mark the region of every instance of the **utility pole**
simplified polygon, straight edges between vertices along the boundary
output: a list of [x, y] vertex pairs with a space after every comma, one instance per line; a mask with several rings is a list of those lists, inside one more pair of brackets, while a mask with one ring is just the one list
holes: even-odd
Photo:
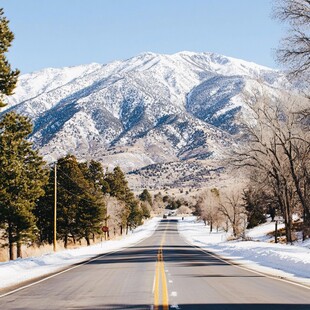
[[54, 168], [54, 223], [53, 240], [53, 248], [54, 252], [56, 252], [57, 232], [57, 224], [56, 226], [57, 220], [57, 163], [55, 163]]
[[275, 243], [279, 242], [278, 241], [278, 222], [276, 219], [275, 224]]
[[111, 195], [107, 194], [105, 195], [106, 197], [106, 211], [105, 224], [104, 228], [105, 238], [105, 242], [109, 237], [109, 233], [108, 220], [109, 218], [108, 213], [109, 197]]

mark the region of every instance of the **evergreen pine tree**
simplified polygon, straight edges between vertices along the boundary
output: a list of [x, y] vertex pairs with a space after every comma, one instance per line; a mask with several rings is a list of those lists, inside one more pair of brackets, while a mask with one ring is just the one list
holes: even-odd
[[151, 195], [147, 189], [144, 189], [142, 193], [139, 195], [139, 199], [142, 201], [148, 202], [151, 206], [152, 204], [152, 199]]
[[144, 202], [142, 202], [141, 205], [141, 210], [143, 218], [150, 218], [151, 214], [150, 215], [150, 210], [148, 206], [148, 203]]
[[114, 168], [113, 173], [107, 173], [105, 177], [106, 182], [109, 184], [110, 191], [110, 195], [115, 197], [122, 201], [127, 202], [134, 198], [133, 194], [128, 187], [128, 183], [123, 172], [120, 167], [118, 167], [118, 166]]
[[105, 182], [104, 179], [104, 175], [103, 168], [101, 163], [94, 160], [89, 161], [91, 162], [84, 162], [79, 164], [80, 169], [83, 171], [84, 176], [89, 182], [93, 183], [96, 188], [101, 189], [102, 189], [103, 183]]
[[[106, 212], [104, 197], [100, 184], [103, 182], [103, 170], [101, 164], [95, 161], [79, 163], [74, 156], [69, 155], [58, 160], [57, 167], [57, 194], [58, 198], [57, 209], [57, 238], [63, 240], [66, 248], [71, 237], [74, 242], [84, 238], [90, 245], [90, 236], [99, 232]], [[45, 188], [46, 194], [39, 199], [35, 211], [41, 242], [53, 243], [54, 187], [54, 170], [51, 170], [49, 181]]]
[[34, 236], [35, 223], [35, 219], [32, 211], [37, 199], [44, 194], [43, 187], [47, 181], [47, 170], [45, 167], [45, 163], [35, 150], [32, 149], [32, 144], [26, 140], [27, 136], [32, 132], [32, 126], [28, 118], [18, 115], [14, 111], [6, 114], [0, 122], [0, 222], [6, 233], [8, 239], [10, 259], [13, 259], [13, 244], [17, 243], [17, 256], [21, 257], [21, 245], [23, 241], [28, 240]]
[[250, 187], [248, 190], [244, 191], [243, 196], [244, 206], [247, 212], [247, 219], [248, 223], [247, 228], [252, 228], [258, 225], [266, 222], [266, 215], [265, 217], [266, 207], [268, 199], [263, 192], [259, 193], [254, 190]]
[[50, 169], [49, 178], [48, 183], [45, 185], [44, 190], [45, 194], [41, 197], [38, 200], [33, 211], [36, 219], [36, 225], [38, 230], [39, 242], [42, 243], [47, 242], [52, 245], [53, 241], [54, 221], [54, 198], [55, 200], [54, 193], [54, 169]]
[[102, 185], [104, 182], [103, 170], [102, 165], [98, 162], [93, 160], [89, 163], [84, 163], [79, 165], [81, 171], [85, 179], [84, 186], [84, 194], [79, 204], [77, 215], [77, 223], [79, 230], [79, 235], [85, 238], [87, 245], [90, 245], [90, 235], [92, 234], [99, 233], [104, 217], [106, 217], [106, 210], [104, 196], [102, 190]]
[[112, 173], [107, 173], [105, 177], [106, 182], [109, 184], [110, 191], [110, 195], [115, 197], [120, 200], [124, 202], [126, 206], [124, 212], [127, 216], [126, 222], [126, 226], [127, 232], [129, 227], [134, 227], [141, 224], [142, 220], [142, 212], [139, 206], [139, 204], [135, 197], [134, 193], [132, 192], [128, 186], [128, 183], [123, 172], [120, 167], [115, 167]]
[[68, 246], [69, 238], [72, 238], [73, 242], [76, 242], [79, 232], [76, 221], [77, 217], [79, 203], [84, 194], [84, 190], [85, 184], [83, 175], [79, 168], [76, 158], [72, 155], [67, 155], [67, 156], [58, 160], [57, 167], [57, 237], [63, 240], [65, 248]]
[[14, 38], [14, 34], [10, 30], [8, 26], [9, 22], [5, 16], [2, 8], [0, 8], [0, 107], [4, 107], [6, 105], [4, 101], [4, 96], [12, 95], [17, 82], [18, 77], [19, 73], [19, 70], [12, 71], [9, 63], [5, 55], [11, 45]]

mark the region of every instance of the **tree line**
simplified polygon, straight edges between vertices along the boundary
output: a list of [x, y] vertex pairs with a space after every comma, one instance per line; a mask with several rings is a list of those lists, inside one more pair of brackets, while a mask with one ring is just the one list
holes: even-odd
[[[59, 159], [52, 167], [47, 165], [28, 139], [32, 131], [32, 125], [30, 119], [12, 112], [7, 112], [0, 121], [0, 236], [8, 242], [10, 260], [14, 258], [14, 245], [16, 245], [17, 257], [21, 257], [22, 244], [35, 242], [39, 244], [53, 242], [55, 186], [55, 171], [57, 176], [57, 238], [63, 241], [66, 248], [69, 241], [77, 242], [83, 238], [90, 244], [90, 238], [100, 233], [103, 224], [107, 225], [109, 220], [117, 224], [122, 235], [123, 229], [127, 230], [141, 224], [143, 219], [150, 216], [149, 204], [142, 195], [140, 202], [129, 188], [124, 174], [120, 168], [116, 167], [112, 172], [104, 171], [101, 163], [93, 160], [89, 162], [79, 162], [72, 154]], [[12, 70], [6, 55], [15, 37], [9, 26], [9, 21], [4, 15], [3, 9], [0, 9], [0, 107], [6, 106], [6, 97], [12, 95], [15, 88], [19, 74], [19, 69]]]
[[[62, 240], [66, 249], [69, 241], [75, 243], [84, 238], [89, 246], [90, 239], [102, 233], [101, 229], [110, 217], [109, 212], [115, 213], [114, 208], [108, 211], [107, 207], [109, 200], [114, 199], [119, 208], [114, 216], [121, 234], [129, 229], [141, 224], [143, 219], [150, 217], [150, 209], [145, 203], [151, 199], [146, 195], [147, 191], [141, 194], [141, 200], [136, 197], [129, 187], [124, 174], [120, 167], [115, 167], [112, 172], [104, 171], [102, 164], [94, 160], [87, 162], [79, 162], [74, 155], [68, 155], [60, 159], [52, 166], [48, 166], [26, 138], [32, 132], [32, 126], [29, 118], [10, 112], [4, 115], [0, 123], [0, 224], [3, 231], [3, 236], [8, 242], [10, 260], [14, 257], [13, 249], [16, 243], [17, 257], [21, 257], [21, 244], [29, 242], [35, 242], [39, 244], [53, 243], [55, 186], [55, 180], [57, 185], [57, 240]], [[55, 178], [55, 168], [57, 177]]]
[[252, 116], [251, 120], [243, 122], [243, 133], [248, 139], [248, 143], [237, 151], [234, 162], [236, 166], [245, 167], [250, 177], [250, 183], [245, 192], [245, 196], [248, 208], [252, 209], [252, 218], [255, 214], [259, 217], [262, 212], [269, 213], [272, 218], [277, 214], [284, 218], [286, 242], [291, 243], [294, 239], [294, 216], [300, 219], [302, 228], [303, 239], [310, 238], [310, 97], [309, 93], [310, 53], [309, 37], [310, 17], [310, 0], [278, 0], [274, 8], [274, 17], [283, 22], [287, 22], [290, 28], [289, 35], [283, 39], [277, 51], [277, 60], [288, 68], [287, 76], [293, 84], [299, 86], [300, 93], [291, 90], [283, 91], [280, 95], [268, 96], [258, 87], [256, 92], [245, 96], [246, 105]]
[[[289, 35], [283, 39], [276, 53], [278, 62], [286, 66], [288, 79], [295, 85], [299, 86], [299, 92], [287, 90], [279, 94], [267, 95], [259, 84], [253, 92], [245, 94], [243, 102], [246, 106], [246, 115], [240, 120], [241, 130], [239, 138], [239, 147], [230, 154], [229, 163], [234, 168], [241, 169], [250, 181], [245, 187], [242, 183], [237, 189], [229, 192], [225, 189], [220, 191], [214, 189], [205, 191], [198, 199], [196, 206], [196, 212], [204, 221], [209, 223], [211, 231], [213, 225], [232, 228], [233, 236], [241, 236], [246, 227], [251, 228], [265, 221], [267, 213], [274, 221], [277, 216], [285, 222], [285, 239], [288, 244], [295, 240], [294, 232], [298, 223], [298, 231], [301, 228], [303, 240], [310, 237], [310, 99], [309, 91], [310, 55], [309, 33], [310, 21], [310, 0], [277, 0], [274, 6], [274, 17], [282, 22], [287, 22], [289, 26]], [[294, 217], [299, 221], [294, 223]]]

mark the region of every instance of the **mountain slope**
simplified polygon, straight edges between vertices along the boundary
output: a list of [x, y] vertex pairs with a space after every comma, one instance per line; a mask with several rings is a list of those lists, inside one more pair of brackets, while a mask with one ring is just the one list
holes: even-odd
[[32, 118], [35, 125], [31, 138], [49, 162], [68, 153], [72, 153], [83, 159], [95, 158], [109, 166], [120, 165], [127, 171], [134, 170], [158, 163], [173, 162], [181, 160], [201, 160], [219, 158], [226, 148], [234, 142], [234, 134], [238, 132], [236, 116], [242, 108], [242, 91], [259, 79], [268, 92], [279, 88], [284, 78], [277, 71], [251, 63], [223, 56], [207, 53], [182, 52], [172, 55], [163, 55], [151, 53], [145, 53], [124, 61], [116, 61], [105, 65], [93, 64], [61, 69], [48, 69], [21, 76], [15, 95], [9, 98], [7, 110], [13, 109]]

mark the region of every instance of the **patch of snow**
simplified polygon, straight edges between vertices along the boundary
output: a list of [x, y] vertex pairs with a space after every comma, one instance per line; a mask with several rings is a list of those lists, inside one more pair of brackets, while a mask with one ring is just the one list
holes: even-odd
[[[223, 232], [215, 232], [209, 233], [210, 227], [201, 222], [197, 221], [196, 217], [186, 217], [183, 221], [179, 220], [178, 228], [180, 233], [187, 242], [194, 245], [237, 263], [255, 271], [279, 277], [284, 278], [310, 286], [310, 249], [304, 246], [279, 244], [267, 242], [251, 241], [227, 241], [228, 234]], [[253, 239], [262, 240], [264, 235], [271, 230], [275, 223], [268, 223], [250, 230], [248, 233]]]
[[[267, 222], [256, 227], [251, 229], [248, 229], [245, 235], [255, 241], [268, 241], [273, 240], [273, 237], [268, 236], [267, 234], [275, 231], [275, 222], [267, 221]], [[282, 223], [279, 223], [278, 225], [278, 229], [281, 229], [285, 227], [286, 226]]]

